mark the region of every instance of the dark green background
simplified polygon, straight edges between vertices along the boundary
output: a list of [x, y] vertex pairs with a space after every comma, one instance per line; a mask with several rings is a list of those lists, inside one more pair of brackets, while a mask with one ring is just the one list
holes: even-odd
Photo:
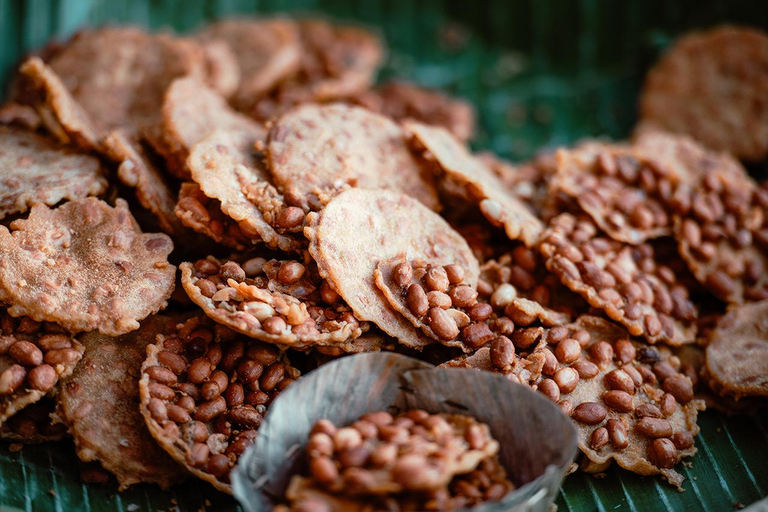
[[[524, 160], [541, 148], [563, 145], [588, 136], [626, 137], [634, 123], [636, 99], [645, 71], [665, 46], [680, 33], [725, 22], [747, 24], [768, 29], [768, 0], [490, 0], [486, 1], [304, 0], [279, 1], [197, 0], [0, 0], [0, 82], [4, 81], [21, 56], [53, 38], [65, 38], [81, 26], [123, 21], [153, 28], [172, 27], [181, 31], [193, 29], [206, 20], [238, 13], [299, 11], [367, 24], [382, 31], [391, 49], [383, 77], [400, 76], [461, 95], [477, 106], [481, 131], [474, 146], [489, 149], [516, 160]], [[656, 478], [645, 478], [612, 468], [603, 479], [577, 473], [567, 478], [558, 504], [561, 510], [588, 511], [706, 510], [728, 511], [768, 495], [768, 415], [726, 417], [709, 411], [701, 416], [702, 433], [696, 440], [700, 451], [690, 468], [680, 466], [687, 479], [682, 494]], [[118, 495], [113, 487], [85, 486], [79, 482], [77, 458], [69, 442], [8, 452], [7, 445], [0, 445], [0, 512], [4, 506], [43, 511], [94, 510], [235, 510], [233, 500], [194, 480], [165, 494], [152, 486], [140, 486]]]

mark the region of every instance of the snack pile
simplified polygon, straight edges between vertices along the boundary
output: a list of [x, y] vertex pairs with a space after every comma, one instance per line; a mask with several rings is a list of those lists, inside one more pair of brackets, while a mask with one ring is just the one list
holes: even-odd
[[[584, 470], [601, 473], [612, 462], [641, 475], [660, 475], [679, 489], [684, 479], [675, 467], [696, 454], [697, 415], [708, 403], [731, 408], [741, 398], [761, 405], [768, 392], [768, 187], [751, 178], [737, 157], [756, 160], [766, 156], [768, 35], [730, 26], [683, 38], [650, 74], [641, 101], [641, 124], [629, 141], [592, 140], [550, 151], [520, 166], [467, 147], [475, 129], [474, 110], [461, 100], [405, 82], [373, 86], [386, 51], [380, 38], [366, 30], [313, 19], [222, 20], [185, 37], [122, 27], [86, 29], [63, 44], [51, 44], [19, 65], [0, 119], [0, 439], [29, 444], [71, 437], [83, 462], [98, 461], [124, 488], [145, 481], [165, 488], [192, 476], [230, 493], [230, 472], [255, 438], [272, 401], [292, 382], [332, 357], [392, 349], [450, 366], [498, 373], [551, 399], [577, 426]], [[310, 475], [293, 478], [284, 509], [319, 500], [356, 510], [372, 495], [400, 510], [448, 510], [498, 500], [515, 487], [498, 460], [492, 431], [472, 418], [411, 411], [398, 418], [379, 412], [348, 426], [319, 422], [306, 447]], [[700, 68], [728, 87], [685, 92]], [[694, 113], [713, 105], [719, 108], [739, 98], [733, 116], [708, 115], [704, 125]], [[725, 66], [739, 50], [751, 56], [740, 68]]]

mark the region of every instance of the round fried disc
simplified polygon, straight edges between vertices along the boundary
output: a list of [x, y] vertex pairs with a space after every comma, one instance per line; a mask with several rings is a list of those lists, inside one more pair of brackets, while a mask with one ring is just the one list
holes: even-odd
[[639, 112], [642, 123], [679, 133], [687, 133], [711, 148], [729, 152], [745, 160], [760, 161], [768, 155], [768, 35], [758, 30], [744, 27], [720, 26], [706, 31], [689, 34], [679, 39], [651, 70], [647, 76], [640, 99]]
[[94, 157], [75, 153], [58, 145], [55, 141], [25, 130], [11, 127], [0, 127], [0, 219], [12, 214], [25, 212], [30, 207], [36, 204], [46, 204], [51, 206], [63, 200], [72, 200], [102, 194], [107, 186], [99, 161]]
[[228, 131], [238, 131], [250, 133], [254, 141], [266, 139], [266, 129], [251, 119], [234, 111], [223, 97], [207, 86], [198, 76], [188, 76], [174, 80], [165, 93], [162, 109], [162, 116], [158, 131], [150, 141], [153, 145], [166, 159], [170, 171], [177, 176], [183, 178], [189, 177], [186, 161], [192, 146], [217, 129]]
[[[689, 299], [688, 287], [681, 284], [681, 278], [670, 267], [655, 259], [654, 248], [647, 244], [637, 247], [601, 236], [593, 222], [587, 217], [578, 217], [565, 213], [552, 220], [542, 236], [540, 248], [548, 269], [559, 277], [562, 283], [588, 301], [591, 305], [604, 311], [609, 317], [625, 326], [633, 336], [643, 336], [651, 343], [663, 342], [672, 345], [679, 345], [693, 342], [696, 336], [698, 309]], [[584, 256], [588, 252], [598, 255], [590, 261]]]
[[255, 242], [262, 241], [270, 247], [286, 251], [298, 251], [304, 243], [295, 237], [280, 233], [265, 218], [265, 212], [281, 209], [284, 204], [283, 198], [270, 183], [266, 172], [253, 146], [256, 141], [251, 132], [216, 131], [193, 146], [187, 163], [193, 180], [198, 183], [205, 196], [220, 201], [222, 211], [239, 224], [240, 228], [246, 236]]
[[139, 386], [142, 414], [151, 434], [164, 450], [196, 477], [208, 482], [221, 491], [231, 493], [229, 474], [240, 456], [257, 438], [257, 431], [272, 400], [301, 374], [274, 346], [246, 339], [204, 317], [192, 317], [173, 331], [159, 334], [155, 343], [147, 348], [147, 357], [141, 367]]
[[13, 318], [3, 308], [0, 312], [0, 425], [29, 405], [36, 403], [53, 390], [59, 379], [70, 374], [83, 355], [83, 346], [56, 326], [36, 322], [27, 317]]
[[36, 444], [63, 440], [67, 435], [67, 429], [64, 425], [52, 422], [51, 415], [55, 409], [55, 402], [53, 398], [45, 397], [40, 401], [25, 408], [0, 425], [0, 440], [14, 443], [29, 444]]
[[225, 43], [234, 55], [240, 72], [240, 78], [232, 99], [236, 105], [244, 107], [253, 105], [257, 98], [272, 89], [279, 81], [297, 71], [300, 67], [302, 48], [296, 24], [292, 21], [285, 19], [227, 19], [208, 25], [195, 38], [206, 44], [213, 42]]
[[78, 456], [85, 462], [96, 461], [117, 477], [121, 490], [141, 482], [154, 483], [164, 489], [184, 479], [187, 473], [152, 439], [140, 411], [138, 384], [141, 366], [146, 357], [146, 346], [155, 341], [157, 335], [173, 332], [176, 322], [172, 317], [152, 316], [137, 331], [117, 337], [110, 337], [97, 333], [88, 333], [80, 339], [86, 348], [82, 362], [69, 377], [64, 380], [57, 395], [57, 414], [68, 427], [76, 445]]
[[465, 270], [465, 281], [472, 286], [476, 286], [479, 273], [479, 265], [466, 241], [438, 215], [410, 196], [384, 190], [350, 189], [336, 196], [320, 212], [308, 215], [304, 233], [310, 241], [309, 251], [318, 266], [319, 273], [352, 309], [359, 320], [370, 321], [405, 345], [422, 348], [426, 343], [424, 339], [407, 319], [393, 310], [374, 282], [374, 273], [378, 262], [402, 255], [410, 260], [417, 259], [456, 263]]
[[434, 159], [439, 165], [448, 179], [466, 191], [469, 198], [478, 204], [484, 216], [494, 225], [503, 226], [508, 237], [513, 240], [520, 240], [530, 247], [536, 244], [543, 227], [541, 221], [521, 202], [510, 192], [490, 169], [479, 159], [471, 154], [463, 144], [444, 128], [431, 126], [416, 122], [410, 121], [405, 123], [405, 129], [429, 154], [429, 158]]
[[364, 91], [351, 100], [373, 111], [380, 113], [397, 121], [412, 119], [427, 124], [446, 127], [459, 141], [465, 142], [471, 139], [475, 132], [475, 119], [476, 115], [473, 107], [467, 102], [456, 97], [452, 97], [437, 90], [425, 88], [405, 82], [391, 82], [375, 89]]
[[738, 398], [745, 396], [768, 396], [768, 300], [733, 307], [725, 316], [721, 318], [712, 334], [706, 350], [706, 366], [710, 381], [718, 392]]
[[213, 40], [211, 41], [200, 41], [205, 52], [207, 77], [206, 82], [210, 87], [225, 98], [231, 97], [237, 89], [240, 83], [241, 77], [241, 71], [237, 61], [237, 57], [232, 49], [226, 42], [219, 40]]
[[[545, 365], [536, 387], [547, 396], [552, 384], [559, 388], [558, 382], [567, 382], [562, 375], [573, 370], [578, 377], [577, 385], [557, 389], [558, 404], [569, 414], [577, 427], [579, 447], [592, 462], [602, 464], [614, 459], [621, 467], [641, 475], [660, 474], [678, 489], [685, 478], [673, 468], [684, 457], [692, 457], [697, 451], [692, 439], [700, 432], [696, 420], [699, 411], [704, 409], [704, 402], [694, 398], [690, 380], [679, 373], [670, 365], [669, 358], [652, 347], [630, 341], [627, 331], [615, 324], [602, 318], [584, 315], [577, 322], [556, 329], [566, 329], [565, 338], [555, 338], [553, 328], [543, 336], [548, 343], [538, 349], [539, 353], [549, 352], [546, 358], [557, 364]], [[651, 443], [657, 438], [664, 438], [676, 446], [672, 463], [661, 463], [652, 456]], [[577, 338], [586, 341], [576, 360], [555, 357], [558, 343]], [[641, 423], [649, 420], [659, 427], [658, 435], [646, 435]], [[617, 435], [609, 421], [622, 423], [624, 435]], [[592, 416], [580, 413], [586, 408], [585, 403], [589, 403], [593, 412]], [[601, 427], [607, 430], [604, 437], [593, 433]], [[624, 393], [622, 402], [616, 399], [616, 393]], [[674, 436], [683, 436], [689, 440], [684, 443]]]
[[179, 194], [179, 200], [174, 211], [176, 215], [183, 224], [197, 232], [206, 235], [218, 243], [235, 250], [243, 250], [252, 245], [251, 240], [243, 234], [237, 223], [222, 212], [220, 201], [207, 197], [196, 183], [187, 182], [182, 184]]
[[167, 257], [174, 247], [171, 241], [165, 234], [143, 234], [132, 216], [125, 201], [118, 199], [115, 209], [98, 199], [86, 198], [66, 203], [53, 211], [42, 204], [33, 207], [28, 218], [14, 221], [11, 225], [12, 232], [0, 225], [0, 296], [11, 305], [8, 310], [12, 316], [29, 316], [35, 320], [55, 322], [71, 332], [98, 330], [102, 334], [116, 336], [137, 329], [141, 319], [165, 307], [174, 285], [175, 266], [168, 264]]
[[429, 208], [439, 209], [439, 202], [433, 185], [423, 174], [423, 170], [406, 145], [403, 133], [399, 126], [385, 117], [359, 107], [340, 104], [322, 105], [306, 104], [293, 109], [277, 119], [270, 129], [267, 146], [267, 165], [277, 188], [294, 202], [307, 209], [318, 201], [323, 204], [346, 186], [370, 189], [387, 189], [410, 194]]
[[[348, 306], [335, 295], [333, 304], [323, 299], [320, 290], [323, 282], [313, 264], [305, 260], [303, 264], [294, 260], [264, 260], [259, 270], [251, 271], [255, 259], [240, 262], [236, 260], [222, 261], [209, 257], [194, 263], [181, 263], [182, 284], [188, 295], [210, 318], [238, 332], [259, 340], [299, 349], [320, 345], [344, 349], [369, 328], [367, 324], [358, 322], [349, 310]], [[282, 269], [298, 265], [303, 269], [301, 276], [290, 284], [284, 284], [279, 277]]]

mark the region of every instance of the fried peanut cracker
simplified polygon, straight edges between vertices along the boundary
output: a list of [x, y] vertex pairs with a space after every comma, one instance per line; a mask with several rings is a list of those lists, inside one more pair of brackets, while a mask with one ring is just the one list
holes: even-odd
[[474, 135], [475, 129], [475, 112], [473, 107], [463, 100], [445, 94], [437, 90], [420, 87], [414, 84], [403, 82], [391, 82], [375, 89], [364, 91], [352, 99], [353, 102], [398, 121], [412, 119], [427, 124], [446, 127], [457, 139], [463, 142], [470, 140]]
[[162, 230], [177, 237], [183, 238], [187, 232], [184, 227], [174, 213], [175, 204], [174, 195], [159, 171], [152, 162], [139, 141], [122, 131], [116, 131], [107, 135], [103, 141], [102, 147], [106, 156], [118, 164], [117, 175], [120, 182], [128, 187], [135, 189], [137, 199], [142, 206], [153, 214]]
[[182, 184], [179, 195], [179, 200], [174, 210], [176, 215], [184, 225], [211, 238], [218, 243], [230, 248], [238, 250], [244, 250], [252, 244], [249, 238], [244, 235], [236, 222], [222, 212], [220, 201], [207, 197], [196, 183], [187, 182]]
[[213, 42], [225, 43], [235, 56], [240, 73], [240, 79], [234, 91], [233, 102], [241, 108], [250, 108], [258, 98], [272, 89], [282, 80], [298, 70], [301, 62], [302, 45], [296, 25], [293, 21], [285, 19], [227, 19], [207, 26], [195, 38], [206, 44]]
[[466, 282], [472, 287], [478, 282], [479, 266], [466, 241], [438, 215], [410, 196], [390, 191], [380, 190], [350, 189], [341, 193], [329, 202], [322, 211], [308, 215], [304, 233], [310, 241], [309, 252], [317, 263], [320, 274], [328, 283], [350, 306], [359, 320], [370, 321], [405, 345], [417, 348], [424, 346], [427, 342], [406, 319], [392, 309], [374, 282], [374, 273], [378, 262], [404, 254], [407, 258], [454, 262], [464, 269]]
[[209, 256], [206, 260], [181, 264], [182, 283], [189, 296], [210, 318], [236, 331], [256, 339], [293, 348], [302, 349], [317, 345], [344, 348], [368, 329], [368, 325], [357, 321], [347, 305], [321, 279], [313, 262], [305, 259], [301, 262], [289, 259], [280, 260], [257, 257], [246, 260], [221, 261]]
[[733, 396], [737, 399], [746, 396], [768, 396], [768, 299], [758, 302], [732, 307], [725, 316], [721, 318], [711, 336], [711, 341], [706, 350], [706, 367], [710, 383], [715, 390], [722, 394]]
[[252, 115], [258, 119], [267, 120], [279, 115], [296, 105], [309, 102], [326, 102], [347, 98], [369, 88], [384, 57], [385, 50], [381, 41], [374, 33], [352, 26], [337, 26], [321, 20], [298, 20], [298, 25], [301, 42], [301, 62], [297, 72], [283, 81], [267, 96], [260, 99], [252, 109]]
[[626, 146], [590, 144], [570, 150], [562, 149], [557, 152], [557, 173], [551, 187], [575, 199], [584, 211], [588, 213], [599, 227], [613, 239], [632, 244], [640, 244], [651, 239], [671, 234], [671, 219], [665, 207], [665, 201], [660, 195], [661, 190], [672, 191], [676, 185], [674, 178], [654, 167], [652, 162], [646, 160], [640, 152]]
[[54, 388], [59, 379], [70, 374], [83, 354], [83, 346], [68, 334], [64, 334], [61, 328], [52, 324], [42, 324], [27, 317], [13, 318], [3, 308], [0, 313], [0, 424], [29, 405], [39, 401]]
[[537, 354], [544, 354], [546, 362], [535, 388], [557, 404], [577, 425], [579, 447], [593, 463], [602, 464], [614, 459], [621, 467], [642, 475], [660, 474], [679, 489], [684, 477], [673, 468], [684, 458], [696, 454], [693, 438], [700, 432], [696, 422], [699, 409], [704, 410], [704, 403], [694, 397], [691, 381], [672, 366], [672, 359], [662, 355], [656, 348], [630, 341], [627, 330], [602, 318], [584, 315], [575, 323], [550, 329], [544, 335], [545, 345], [537, 349]]
[[209, 86], [223, 97], [228, 98], [234, 94], [240, 84], [241, 76], [241, 71], [235, 54], [231, 47], [225, 41], [217, 40], [210, 41], [201, 41], [206, 59], [206, 82]]
[[150, 432], [164, 450], [196, 477], [208, 482], [221, 491], [230, 493], [229, 474], [241, 454], [255, 441], [258, 429], [272, 399], [301, 375], [275, 347], [242, 337], [200, 315], [177, 326], [175, 332], [158, 335], [155, 344], [148, 346], [146, 359], [141, 367], [142, 374], [139, 383], [141, 411]]
[[29, 444], [36, 444], [61, 440], [67, 436], [67, 430], [64, 425], [53, 423], [50, 416], [55, 410], [55, 402], [53, 398], [45, 397], [40, 401], [25, 408], [0, 425], [0, 440], [16, 443]]
[[465, 354], [447, 361], [438, 366], [448, 368], [461, 368], [493, 372], [503, 375], [508, 379], [529, 387], [539, 380], [545, 361], [543, 357], [522, 357], [531, 355], [527, 352], [520, 354], [516, 353], [514, 345], [508, 340], [496, 340], [470, 354]]
[[30, 106], [13, 102], [8, 102], [0, 105], [0, 125], [12, 125], [26, 128], [29, 130], [37, 130], [41, 124], [41, 120], [35, 109]]
[[172, 317], [152, 316], [136, 331], [117, 337], [110, 337], [94, 332], [84, 335], [81, 340], [86, 349], [83, 359], [72, 374], [62, 382], [57, 397], [57, 416], [67, 425], [74, 440], [79, 458], [86, 462], [96, 461], [117, 477], [121, 491], [141, 482], [154, 483], [165, 489], [185, 478], [186, 472], [158, 446], [150, 434], [140, 412], [138, 382], [141, 376], [141, 366], [146, 357], [146, 348], [160, 334], [173, 332], [176, 322]]
[[746, 160], [759, 161], [768, 156], [768, 35], [758, 30], [744, 27], [720, 26], [705, 31], [686, 35], [677, 41], [648, 73], [640, 99], [639, 112], [642, 123], [679, 133], [688, 133], [709, 147], [728, 152]]
[[317, 352], [326, 356], [337, 357], [346, 354], [352, 354], [370, 352], [391, 351], [395, 349], [397, 341], [377, 330], [369, 330], [356, 339], [350, 341], [339, 347], [318, 345], [312, 348]]
[[190, 174], [185, 164], [192, 146], [217, 129], [228, 131], [239, 131], [251, 133], [254, 141], [266, 139], [266, 129], [251, 119], [234, 111], [228, 104], [223, 97], [204, 84], [199, 77], [189, 76], [174, 80], [165, 93], [162, 108], [162, 118], [159, 123], [158, 130], [148, 139], [155, 149], [166, 158], [169, 171], [181, 178], [188, 178]]
[[749, 180], [740, 180], [727, 173], [714, 172], [709, 174], [703, 184], [688, 195], [684, 205], [679, 207], [675, 216], [674, 231], [680, 254], [688, 265], [696, 279], [722, 300], [731, 303], [768, 299], [768, 214], [768, 190], [759, 187]]
[[89, 116], [72, 96], [70, 92], [57, 74], [38, 57], [32, 57], [23, 63], [19, 70], [24, 88], [28, 92], [43, 125], [63, 143], [74, 145], [88, 151], [98, 148], [99, 136]]
[[103, 193], [107, 185], [102, 173], [101, 164], [96, 158], [82, 154], [78, 154], [61, 146], [52, 140], [22, 129], [0, 126], [0, 220], [10, 214], [26, 212], [34, 204], [46, 204], [51, 206], [63, 200], [71, 200]]
[[174, 247], [171, 241], [165, 234], [143, 234], [132, 216], [125, 201], [118, 199], [115, 209], [98, 199], [86, 198], [66, 203], [54, 210], [38, 204], [31, 209], [28, 219], [20, 219], [11, 223], [12, 232], [0, 225], [0, 295], [11, 305], [8, 310], [12, 316], [29, 316], [35, 320], [55, 322], [71, 332], [98, 330], [102, 334], [115, 336], [138, 329], [140, 320], [166, 306], [174, 284], [175, 267], [167, 262], [167, 257]]
[[454, 137], [444, 128], [430, 126], [415, 122], [405, 122], [405, 129], [413, 138], [415, 145], [426, 150], [430, 158], [437, 162], [447, 178], [465, 189], [470, 199], [478, 204], [483, 215], [494, 225], [503, 227], [508, 237], [513, 240], [521, 240], [529, 247], [535, 245], [543, 228], [541, 221], [531, 213], [529, 209], [514, 196], [482, 161], [470, 153], [467, 148]]
[[318, 202], [322, 205], [346, 186], [394, 190], [410, 194], [431, 209], [439, 209], [439, 202], [433, 184], [423, 174], [423, 170], [406, 145], [403, 132], [398, 125], [385, 117], [359, 107], [340, 104], [323, 105], [307, 104], [293, 109], [277, 119], [270, 129], [267, 146], [267, 165], [277, 188], [298, 205], [306, 209]]
[[60, 78], [75, 100], [89, 116], [99, 138], [115, 130], [122, 130], [131, 135], [136, 135], [147, 122], [151, 122], [159, 113], [165, 91], [175, 78], [188, 75], [205, 77], [205, 55], [201, 47], [193, 41], [164, 34], [149, 34], [139, 29], [130, 27], [112, 28], [81, 31], [50, 59], [49, 66]]
[[[362, 416], [352, 424], [338, 427], [328, 420], [319, 420], [313, 427], [306, 447], [310, 477], [316, 485], [332, 493], [372, 497], [397, 494], [403, 492], [427, 492], [445, 488], [455, 476], [475, 471], [482, 460], [495, 457], [499, 450], [499, 442], [493, 438], [487, 425], [465, 415], [440, 413], [431, 414], [423, 410], [411, 410], [395, 418], [386, 411], [373, 412]], [[350, 450], [359, 448], [369, 453], [388, 451], [383, 464], [374, 457], [367, 457], [352, 469], [345, 463], [351, 454]], [[360, 478], [363, 471], [367, 478]]]
[[654, 248], [648, 244], [633, 246], [601, 236], [593, 222], [585, 217], [577, 218], [570, 214], [562, 214], [551, 221], [542, 238], [540, 248], [548, 269], [559, 277], [562, 283], [585, 298], [591, 305], [604, 311], [609, 317], [625, 326], [633, 336], [643, 336], [651, 343], [663, 342], [673, 346], [695, 341], [698, 308], [689, 300], [689, 291], [672, 269], [654, 258]]
[[[198, 184], [205, 195], [220, 202], [223, 213], [237, 222], [242, 232], [255, 243], [262, 241], [270, 247], [286, 251], [296, 251], [301, 249], [304, 242], [291, 234], [278, 232], [276, 220], [271, 225], [265, 217], [274, 218], [276, 213], [285, 209], [286, 205], [283, 197], [270, 183], [268, 175], [261, 161], [261, 155], [253, 148], [256, 141], [252, 132], [216, 131], [192, 147], [187, 163], [193, 180]], [[298, 223], [303, 223], [303, 213]]]

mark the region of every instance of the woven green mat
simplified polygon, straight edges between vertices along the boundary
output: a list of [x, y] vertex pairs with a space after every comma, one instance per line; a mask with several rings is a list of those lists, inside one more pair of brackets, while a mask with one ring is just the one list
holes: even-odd
[[[457, 0], [0, 0], [0, 84], [22, 55], [54, 37], [65, 38], [79, 27], [107, 23], [134, 23], [155, 29], [166, 27], [189, 31], [210, 19], [240, 13], [304, 12], [367, 24], [382, 31], [392, 49], [382, 77], [400, 76], [463, 96], [475, 103], [480, 115], [480, 133], [474, 144], [516, 160], [528, 159], [537, 149], [567, 144], [587, 136], [625, 137], [634, 123], [636, 97], [644, 72], [670, 40], [682, 32], [726, 21], [768, 27], [768, 2], [761, 0], [491, 0], [470, 2]], [[768, 495], [768, 415], [726, 417], [711, 411], [700, 416], [702, 431], [696, 442], [700, 452], [682, 472], [687, 477], [682, 494], [655, 478], [644, 478], [612, 467], [603, 478], [577, 473], [567, 478], [557, 505], [563, 511], [735, 510]], [[234, 500], [195, 480], [165, 492], [151, 486], [140, 486], [120, 494], [112, 487], [86, 486], [79, 481], [79, 464], [71, 443], [62, 442], [10, 452], [7, 444], [0, 444], [0, 512], [8, 507], [31, 511], [237, 510]]]

